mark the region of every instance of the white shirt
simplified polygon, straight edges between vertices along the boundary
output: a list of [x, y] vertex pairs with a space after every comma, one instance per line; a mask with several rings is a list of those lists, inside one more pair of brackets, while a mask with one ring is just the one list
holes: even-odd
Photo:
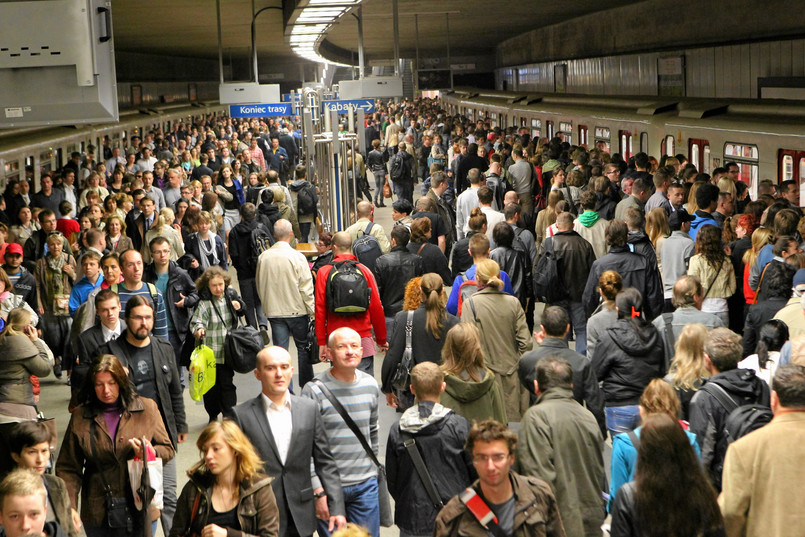
[[458, 240], [463, 239], [469, 230], [468, 222], [471, 212], [474, 207], [479, 207], [478, 197], [477, 196], [478, 186], [473, 186], [463, 191], [458, 197], [456, 201], [456, 228]]
[[491, 207], [485, 207], [481, 206], [481, 211], [487, 216], [487, 232], [486, 234], [490, 242], [490, 249], [495, 249], [496, 245], [493, 239], [493, 232], [496, 225], [501, 222], [505, 222], [505, 216], [501, 212], [493, 210]]
[[288, 452], [292, 431], [292, 420], [290, 396], [286, 395], [285, 404], [280, 407], [264, 394], [261, 394], [263, 398], [267, 418], [278, 452], [281, 461], [284, 466]]
[[102, 332], [105, 342], [108, 342], [119, 337], [121, 333], [121, 327], [119, 321], [114, 331], [109, 329], [105, 325], [101, 324]]

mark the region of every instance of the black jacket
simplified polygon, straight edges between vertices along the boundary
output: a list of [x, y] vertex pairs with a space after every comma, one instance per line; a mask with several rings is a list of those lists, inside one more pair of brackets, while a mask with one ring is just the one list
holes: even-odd
[[233, 227], [230, 233], [229, 248], [229, 254], [236, 271], [239, 280], [251, 279], [255, 279], [255, 269], [250, 262], [252, 252], [251, 245], [251, 233], [256, 228], [259, 222], [256, 218], [249, 221], [243, 220]]
[[[436, 363], [441, 363], [441, 353], [445, 339], [444, 335], [454, 326], [461, 321], [454, 315], [447, 313], [443, 323], [441, 337], [437, 340], [426, 328], [427, 313], [426, 308], [424, 304], [414, 311], [412, 329], [412, 350], [413, 360], [415, 364], [427, 361], [432, 361]], [[389, 348], [385, 355], [381, 371], [382, 392], [387, 393], [393, 393], [391, 382], [395, 370], [401, 359], [405, 349], [405, 327], [407, 320], [407, 311], [401, 311], [395, 315], [395, 328], [389, 341]]]
[[514, 294], [520, 301], [525, 310], [527, 300], [531, 295], [532, 291], [530, 271], [527, 266], [527, 261], [525, 253], [511, 248], [498, 246], [490, 253], [489, 258], [497, 262], [501, 270], [508, 275], [511, 282]]
[[760, 331], [764, 324], [773, 318], [779, 310], [786, 306], [789, 298], [769, 298], [749, 306], [743, 329], [743, 358], [755, 353]]
[[595, 348], [591, 363], [602, 386], [607, 406], [637, 405], [644, 389], [653, 378], [662, 378], [664, 371], [664, 347], [662, 339], [654, 326], [649, 323], [644, 324], [638, 331], [630, 319], [619, 319], [613, 326], [606, 329]]
[[366, 165], [369, 170], [373, 172], [384, 172], [384, 174], [386, 170], [385, 165], [385, 160], [382, 152], [378, 150], [373, 150], [368, 153], [366, 161]]
[[615, 210], [618, 203], [612, 198], [596, 192], [596, 196], [598, 200], [596, 206], [596, 211], [602, 219], [610, 221], [610, 220], [614, 219]]
[[275, 204], [261, 203], [257, 209], [258, 218], [269, 230], [273, 234], [273, 227], [275, 222], [281, 218], [279, 207]]
[[648, 236], [642, 231], [629, 231], [628, 233], [627, 244], [633, 252], [647, 258], [650, 267], [657, 267], [657, 261], [656, 252]]
[[[156, 387], [159, 400], [156, 402], [174, 449], [178, 448], [178, 433], [187, 433], [188, 429], [184, 405], [181, 378], [177, 368], [177, 363], [172, 345], [161, 338], [150, 336], [150, 346], [154, 363], [154, 370], [156, 374]], [[130, 368], [129, 345], [125, 342], [126, 330], [118, 338], [106, 344], [103, 352], [115, 355], [125, 367]]]
[[[409, 428], [441, 500], [445, 503], [471, 485], [475, 478], [476, 474], [468, 453], [463, 447], [468, 434], [470, 425], [468, 421], [451, 410], [447, 415], [418, 429]], [[431, 535], [434, 531], [434, 524], [438, 512], [433, 506], [404, 445], [405, 440], [399, 422], [391, 426], [386, 451], [386, 468], [389, 492], [395, 500], [395, 523], [402, 530], [411, 535]], [[434, 402], [422, 402], [416, 406], [420, 416], [431, 416]]]
[[[690, 431], [696, 434], [701, 450], [701, 461], [717, 491], [721, 491], [721, 477], [724, 459], [729, 444], [723, 433], [728, 412], [707, 390], [699, 389], [692, 398], [690, 406]], [[754, 370], [737, 368], [716, 374], [710, 378], [707, 384], [716, 383], [727, 392], [738, 405], [753, 404], [770, 405], [770, 393], [768, 385], [761, 379], [756, 376]]]
[[408, 251], [421, 257], [423, 261], [423, 273], [428, 273], [432, 272], [440, 275], [445, 286], [451, 285], [453, 280], [448, 264], [447, 258], [438, 247], [428, 242], [422, 243], [409, 242], [407, 246]]
[[405, 288], [410, 279], [424, 274], [424, 264], [421, 257], [409, 252], [406, 247], [395, 246], [389, 253], [381, 256], [376, 260], [374, 274], [377, 283], [377, 287], [386, 317], [391, 317], [402, 310]]
[[623, 282], [623, 288], [634, 287], [642, 294], [646, 320], [650, 321], [662, 313], [663, 303], [663, 288], [660, 276], [656, 264], [651, 267], [645, 257], [631, 252], [626, 244], [625, 246], [612, 246], [607, 254], [596, 260], [592, 265], [582, 298], [587, 316], [591, 316], [601, 300], [597, 288], [600, 277], [606, 270], [614, 270], [621, 275]]
[[456, 194], [458, 195], [466, 189], [469, 188], [468, 172], [472, 169], [477, 168], [482, 174], [488, 170], [489, 164], [485, 159], [476, 155], [468, 154], [464, 157], [460, 159], [457, 170], [454, 170], [456, 178], [455, 181]]
[[[166, 308], [179, 338], [183, 342], [188, 332], [189, 322], [192, 314], [192, 310], [198, 302], [199, 298], [195, 285], [189, 274], [174, 261], [170, 261], [168, 272], [169, 276], [164, 299]], [[144, 268], [143, 281], [156, 284], [158, 278], [154, 264], [150, 263]], [[184, 307], [179, 307], [175, 304], [182, 299], [180, 295], [184, 295]]]
[[257, 207], [261, 202], [260, 197], [262, 193], [266, 186], [261, 184], [254, 186], [250, 186], [246, 192], [245, 198], [247, 202], [253, 203]]
[[543, 254], [546, 241], [552, 241], [553, 249], [560, 260], [560, 272], [563, 284], [569, 293], [569, 299], [573, 302], [581, 302], [590, 271], [596, 260], [594, 251], [590, 243], [574, 230], [556, 232], [553, 237], [545, 239], [541, 245], [538, 257]]
[[452, 277], [453, 281], [461, 272], [464, 272], [472, 266], [473, 262], [472, 256], [469, 253], [469, 238], [476, 233], [473, 231], [469, 231], [465, 237], [457, 241], [454, 245], [451, 254], [451, 265]]
[[567, 342], [563, 338], [551, 337], [545, 337], [542, 343], [535, 349], [524, 354], [519, 361], [518, 373], [522, 383], [530, 393], [531, 405], [536, 403], [537, 397], [534, 391], [534, 380], [536, 380], [536, 366], [539, 360], [546, 357], [559, 357], [564, 359], [570, 364], [573, 371], [573, 397], [579, 404], [586, 405], [587, 409], [594, 415], [605, 438], [606, 436], [606, 421], [604, 407], [604, 399], [598, 384], [595, 372], [589, 360], [576, 352], [568, 348]]
[[[13, 293], [22, 296], [26, 303], [35, 311], [37, 311], [36, 290], [36, 283], [33, 274], [27, 270], [24, 266], [20, 266], [20, 276], [13, 288]], [[5, 264], [2, 269], [6, 269]]]

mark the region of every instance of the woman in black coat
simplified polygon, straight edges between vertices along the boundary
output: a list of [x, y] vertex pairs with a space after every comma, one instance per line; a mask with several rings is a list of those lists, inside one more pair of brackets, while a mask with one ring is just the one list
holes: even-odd
[[602, 386], [605, 399], [607, 428], [612, 436], [635, 429], [640, 423], [638, 404], [643, 391], [653, 378], [662, 378], [664, 371], [664, 344], [656, 328], [645, 318], [642, 295], [634, 288], [627, 288], [617, 295], [615, 302], [618, 319], [615, 324], [605, 330], [596, 346], [592, 361], [592, 365]]
[[507, 222], [498, 222], [493, 230], [493, 239], [497, 246], [490, 254], [490, 258], [498, 263], [501, 270], [509, 276], [515, 296], [520, 300], [521, 305], [525, 310], [527, 303], [527, 299], [531, 296], [532, 290], [531, 264], [525, 251], [514, 249], [514, 242], [515, 238], [514, 231]]
[[460, 322], [458, 318], [448, 313], [445, 308], [446, 300], [441, 276], [434, 273], [427, 273], [420, 278], [421, 304], [418, 309], [411, 311], [404, 310], [396, 314], [392, 336], [382, 367], [382, 390], [386, 395], [388, 404], [400, 412], [413, 405], [414, 398], [408, 387], [402, 390], [395, 389], [392, 385], [392, 380], [398, 365], [401, 361], [406, 347], [406, 326], [410, 313], [412, 320], [412, 329], [411, 346], [413, 362], [411, 366], [426, 361], [440, 363], [445, 334], [454, 326]]
[[431, 224], [430, 219], [423, 217], [414, 219], [411, 225], [411, 237], [407, 247], [408, 251], [420, 256], [423, 260], [425, 274], [426, 273], [432, 272], [440, 275], [445, 285], [450, 284], [452, 280], [447, 258], [439, 247], [429, 242], [431, 234]]

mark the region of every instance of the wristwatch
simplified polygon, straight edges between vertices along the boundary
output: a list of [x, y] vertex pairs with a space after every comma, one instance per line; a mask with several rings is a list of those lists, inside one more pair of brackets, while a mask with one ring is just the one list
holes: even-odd
[[319, 498], [324, 497], [326, 494], [327, 493], [323, 490], [317, 493], [314, 493], [314, 498], [318, 499]]

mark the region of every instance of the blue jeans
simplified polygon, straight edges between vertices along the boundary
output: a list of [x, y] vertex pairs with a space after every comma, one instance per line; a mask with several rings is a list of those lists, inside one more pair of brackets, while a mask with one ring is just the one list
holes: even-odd
[[247, 323], [254, 328], [263, 327], [267, 327], [268, 323], [262, 309], [262, 305], [257, 291], [255, 278], [239, 279], [239, 284], [242, 298], [246, 305], [245, 312]]
[[626, 406], [608, 406], [605, 408], [606, 424], [611, 436], [614, 438], [615, 435], [633, 430], [640, 425], [640, 417], [638, 405], [628, 405]]
[[307, 315], [293, 317], [275, 317], [269, 318], [272, 332], [272, 337], [274, 344], [288, 350], [290, 338], [292, 335], [297, 349], [299, 374], [299, 384], [300, 388], [313, 379], [313, 367], [309, 359], [307, 351], [305, 349], [307, 340], [309, 319]]
[[358, 369], [368, 374], [374, 378], [374, 355], [370, 356], [363, 357], [359, 365], [358, 364]]
[[575, 349], [577, 353], [586, 356], [586, 331], [587, 317], [585, 314], [584, 307], [582, 302], [575, 302], [567, 300], [562, 300], [557, 305], [562, 307], [568, 313], [575, 338]]
[[[378, 487], [377, 478], [371, 478], [361, 483], [343, 487], [343, 492], [347, 521], [364, 527], [374, 537], [379, 537], [380, 525], [380, 517]], [[319, 537], [329, 537], [328, 522], [317, 519]]]

